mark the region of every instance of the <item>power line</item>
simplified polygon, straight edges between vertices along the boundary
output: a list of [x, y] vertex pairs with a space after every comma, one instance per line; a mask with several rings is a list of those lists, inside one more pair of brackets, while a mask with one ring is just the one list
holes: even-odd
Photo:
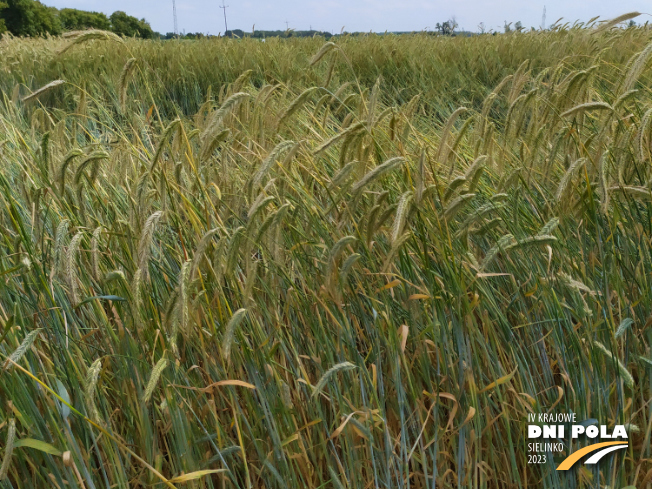
[[225, 31], [225, 36], [228, 29], [226, 11], [226, 9], [230, 6], [225, 5], [223, 0], [222, 6], [220, 6], [221, 10], [222, 8], [224, 13]]
[[175, 0], [172, 0], [173, 6], [173, 10], [174, 28], [174, 32], [175, 36], [178, 36], [178, 24], [177, 17], [176, 4]]

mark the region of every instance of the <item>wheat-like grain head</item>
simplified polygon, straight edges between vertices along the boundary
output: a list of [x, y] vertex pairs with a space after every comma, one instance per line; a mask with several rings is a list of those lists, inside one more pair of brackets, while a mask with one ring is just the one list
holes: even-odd
[[5, 363], [4, 370], [9, 369], [14, 363], [18, 363], [33, 344], [36, 338], [39, 334], [42, 329], [40, 328], [30, 332], [24, 339], [17, 349], [10, 355]]
[[234, 341], [235, 331], [246, 315], [247, 311], [244, 307], [235, 312], [227, 324], [225, 330], [223, 337], [222, 344], [222, 354], [226, 362], [229, 362], [233, 341]]
[[31, 101], [50, 91], [56, 87], [66, 83], [64, 80], [55, 80], [50, 82], [39, 89], [24, 97], [20, 100], [24, 103]]
[[119, 105], [123, 113], [124, 113], [126, 109], [127, 97], [127, 90], [130, 77], [136, 65], [137, 58], [133, 58], [128, 59], [123, 68], [120, 75], [119, 82]]
[[80, 244], [84, 234], [82, 231], [78, 231], [72, 239], [68, 248], [66, 266], [67, 277], [71, 291], [72, 301], [75, 305], [79, 303], [78, 290], [78, 286], [77, 267], [76, 262]]
[[330, 379], [332, 377], [339, 372], [345, 371], [352, 370], [357, 368], [357, 366], [350, 362], [346, 361], [335, 365], [325, 372], [316, 384], [311, 396], [314, 400], [323, 390], [326, 385]]
[[143, 402], [148, 403], [157, 385], [159, 380], [162, 373], [168, 365], [168, 360], [163, 356], [157, 363], [154, 367], [151, 373], [150, 378], [147, 385], [143, 395]]
[[10, 418], [8, 422], [8, 429], [7, 436], [5, 444], [3, 460], [0, 469], [0, 481], [7, 479], [9, 467], [11, 463], [11, 459], [13, 454], [16, 430], [16, 425], [15, 418]]
[[91, 244], [92, 263], [93, 269], [93, 275], [98, 282], [100, 279], [99, 261], [100, 259], [99, 247], [99, 243], [104, 226], [98, 226], [94, 231], [92, 235]]
[[102, 367], [102, 362], [101, 358], [97, 358], [90, 366], [87, 371], [84, 388], [85, 388], [87, 406], [92, 417], [96, 422], [99, 421], [99, 414], [95, 402], [95, 394], [100, 372]]
[[100, 30], [86, 30], [84, 31], [75, 31], [68, 33], [67, 39], [68, 38], [72, 40], [58, 51], [56, 55], [61, 55], [76, 45], [84, 43], [93, 40], [112, 40], [122, 44], [123, 40], [113, 32]]
[[163, 216], [163, 211], [156, 211], [147, 219], [143, 227], [138, 247], [138, 268], [143, 271], [143, 278], [148, 277], [148, 270], [149, 266], [148, 263], [151, 250], [151, 245], [156, 226]]

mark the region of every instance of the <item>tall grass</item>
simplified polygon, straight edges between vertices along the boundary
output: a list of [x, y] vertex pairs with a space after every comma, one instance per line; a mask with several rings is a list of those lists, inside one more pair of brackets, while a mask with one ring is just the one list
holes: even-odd
[[[447, 39], [422, 35], [343, 38], [334, 47], [319, 39], [178, 41], [160, 42], [52, 39], [0, 41], [0, 223], [3, 243], [0, 252], [0, 429], [3, 487], [340, 487], [645, 487], [651, 483], [650, 434], [652, 180], [648, 54], [652, 35], [644, 28], [611, 31], [567, 26], [548, 32]], [[527, 465], [526, 414], [551, 411], [576, 412], [577, 419], [629, 425], [630, 447], [610, 463], [561, 474], [554, 470], [564, 454], [550, 454], [545, 465]]]

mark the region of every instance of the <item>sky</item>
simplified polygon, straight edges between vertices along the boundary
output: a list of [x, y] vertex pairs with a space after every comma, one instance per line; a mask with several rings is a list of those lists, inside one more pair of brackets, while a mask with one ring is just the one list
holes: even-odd
[[[225, 0], [227, 7], [226, 12], [229, 29], [256, 30], [283, 30], [287, 27], [297, 30], [315, 29], [334, 33], [342, 30], [368, 32], [434, 30], [436, 24], [454, 17], [460, 27], [465, 30], [477, 32], [482, 21], [486, 30], [502, 31], [505, 21], [514, 23], [520, 20], [526, 28], [540, 26], [545, 5], [547, 27], [561, 17], [568, 21], [587, 20], [599, 14], [603, 20], [633, 11], [652, 12], [650, 1], [626, 0], [615, 2], [611, 0], [439, 0], [433, 1], [421, 0]], [[122, 10], [133, 16], [146, 19], [155, 31], [164, 33], [173, 31], [172, 0], [41, 0], [44, 4], [61, 8], [68, 7], [110, 13], [116, 10]], [[217, 34], [225, 31], [222, 0], [176, 0], [179, 31]], [[651, 15], [643, 15], [636, 19], [640, 24], [652, 19]]]

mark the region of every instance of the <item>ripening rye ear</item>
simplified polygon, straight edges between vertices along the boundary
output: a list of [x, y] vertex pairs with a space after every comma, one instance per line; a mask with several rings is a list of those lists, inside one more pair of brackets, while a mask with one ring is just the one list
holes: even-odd
[[13, 453], [14, 447], [15, 438], [16, 430], [16, 423], [15, 418], [11, 418], [8, 423], [8, 428], [7, 435], [4, 446], [4, 453], [2, 461], [2, 465], [0, 467], [0, 480], [5, 480], [7, 477]]
[[24, 103], [34, 100], [58, 86], [62, 85], [66, 83], [64, 80], [54, 80], [28, 95], [22, 98], [21, 101]]
[[227, 324], [224, 331], [222, 342], [222, 355], [226, 362], [229, 362], [230, 358], [231, 350], [233, 344], [235, 332], [236, 329], [245, 317], [247, 313], [247, 309], [241, 308], [235, 312]]
[[636, 18], [642, 14], [636, 11], [627, 13], [605, 22], [599, 25], [599, 27], [593, 33], [597, 34], [610, 29], [615, 26], [623, 22]]
[[99, 413], [95, 403], [96, 390], [100, 372], [102, 368], [102, 359], [99, 358], [93, 362], [87, 371], [85, 385], [87, 407], [88, 407], [90, 416], [96, 421], [99, 421]]
[[119, 104], [122, 111], [124, 113], [126, 109], [127, 97], [127, 93], [128, 85], [130, 77], [136, 66], [137, 59], [132, 57], [133, 58], [128, 59], [123, 68], [121, 72], [118, 87], [119, 85]]
[[312, 66], [316, 64], [328, 53], [332, 50], [337, 48], [334, 42], [330, 42], [325, 43], [310, 61], [310, 65]]
[[162, 357], [157, 363], [154, 367], [151, 372], [150, 377], [144, 392], [142, 399], [144, 403], [148, 403], [151, 398], [154, 391], [163, 372], [166, 368], [168, 364], [167, 358]]
[[64, 47], [58, 50], [56, 54], [61, 55], [77, 45], [83, 44], [93, 40], [109, 40], [123, 44], [123, 40], [118, 36], [112, 32], [94, 29], [90, 30], [80, 31], [72, 31], [67, 33], [64, 37], [71, 40]]

